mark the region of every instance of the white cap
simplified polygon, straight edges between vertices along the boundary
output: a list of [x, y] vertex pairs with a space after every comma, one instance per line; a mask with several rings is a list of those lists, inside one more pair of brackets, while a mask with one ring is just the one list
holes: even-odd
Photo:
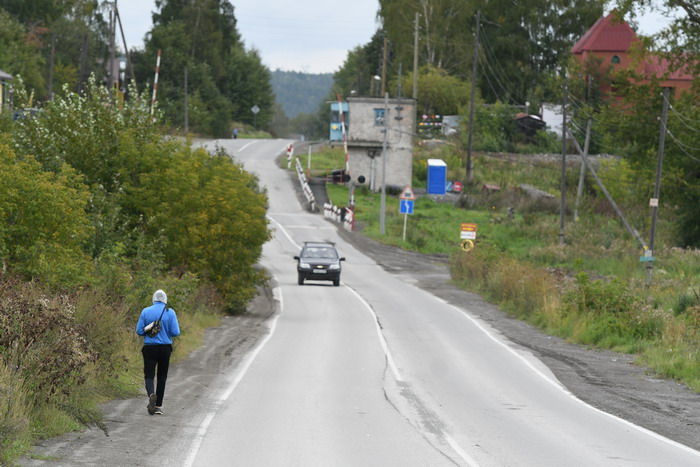
[[158, 302], [167, 303], [167, 297], [166, 293], [162, 290], [159, 289], [154, 293], [153, 298], [153, 303]]

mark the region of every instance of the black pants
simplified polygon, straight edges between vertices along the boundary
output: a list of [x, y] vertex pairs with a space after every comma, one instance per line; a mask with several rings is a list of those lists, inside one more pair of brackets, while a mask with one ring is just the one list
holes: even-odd
[[156, 406], [162, 406], [165, 390], [169, 366], [169, 362], [172, 351], [172, 345], [144, 345], [142, 351], [144, 362], [144, 371], [145, 385], [148, 396], [154, 393], [154, 379], [156, 376], [156, 366], [157, 368], [157, 386], [155, 390], [157, 397]]

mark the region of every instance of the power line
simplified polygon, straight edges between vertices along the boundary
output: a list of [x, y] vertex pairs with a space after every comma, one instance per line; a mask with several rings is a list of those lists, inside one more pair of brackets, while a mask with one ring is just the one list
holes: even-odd
[[[684, 117], [679, 113], [676, 111], [674, 106], [669, 102], [668, 104], [670, 109], [671, 109], [675, 116], [689, 129], [697, 133], [700, 133], [700, 130], [697, 129], [691, 126], [688, 122], [689, 121], [694, 122], [694, 121], [686, 117]], [[666, 98], [664, 95], [664, 99], [666, 100]]]
[[[482, 54], [483, 60], [498, 85], [504, 92], [507, 98], [507, 102], [515, 102], [514, 95], [511, 88], [504, 85], [503, 82], [508, 82], [507, 75], [500, 66], [499, 62], [490, 46], [483, 27], [479, 27], [484, 33], [484, 37], [482, 42], [483, 46], [484, 54]], [[489, 84], [497, 97], [500, 94], [495, 90], [490, 82]]]
[[700, 159], [690, 154], [685, 148], [689, 150], [700, 151], [700, 148], [693, 148], [687, 145], [675, 137], [671, 131], [665, 125], [665, 129], [667, 133], [671, 138], [677, 145], [680, 150], [687, 156], [696, 162], [700, 162]]

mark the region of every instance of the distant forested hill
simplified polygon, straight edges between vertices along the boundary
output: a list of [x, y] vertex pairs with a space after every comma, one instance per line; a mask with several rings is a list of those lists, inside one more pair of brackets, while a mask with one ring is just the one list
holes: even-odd
[[319, 74], [311, 74], [299, 72], [275, 70], [271, 74], [271, 85], [277, 101], [281, 106], [288, 118], [292, 118], [301, 113], [311, 114], [316, 113], [320, 104], [327, 98], [333, 83], [333, 73]]

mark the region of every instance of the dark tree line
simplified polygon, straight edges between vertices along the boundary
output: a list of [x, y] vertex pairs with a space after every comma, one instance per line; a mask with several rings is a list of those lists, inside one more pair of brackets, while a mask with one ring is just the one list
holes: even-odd
[[[176, 128], [187, 126], [190, 131], [213, 136], [225, 136], [235, 122], [253, 125], [265, 130], [274, 115], [274, 97], [270, 83], [270, 71], [263, 65], [257, 50], [246, 50], [236, 26], [235, 9], [229, 0], [158, 0], [153, 18], [153, 26], [147, 35], [144, 49], [135, 49], [128, 43], [138, 90], [150, 93], [154, 78], [157, 50], [162, 52], [157, 101], [169, 126]], [[0, 69], [14, 76], [20, 75], [37, 102], [48, 100], [65, 86], [72, 91], [81, 91], [90, 75], [106, 85], [109, 80], [108, 64], [111, 55], [112, 31], [115, 35], [116, 59], [126, 61], [119, 25], [112, 21], [112, 2], [93, 0], [0, 0]], [[122, 74], [121, 88], [126, 91], [130, 76], [129, 69]], [[254, 105], [261, 109], [256, 116], [250, 110]], [[185, 92], [189, 104], [185, 110]]]

